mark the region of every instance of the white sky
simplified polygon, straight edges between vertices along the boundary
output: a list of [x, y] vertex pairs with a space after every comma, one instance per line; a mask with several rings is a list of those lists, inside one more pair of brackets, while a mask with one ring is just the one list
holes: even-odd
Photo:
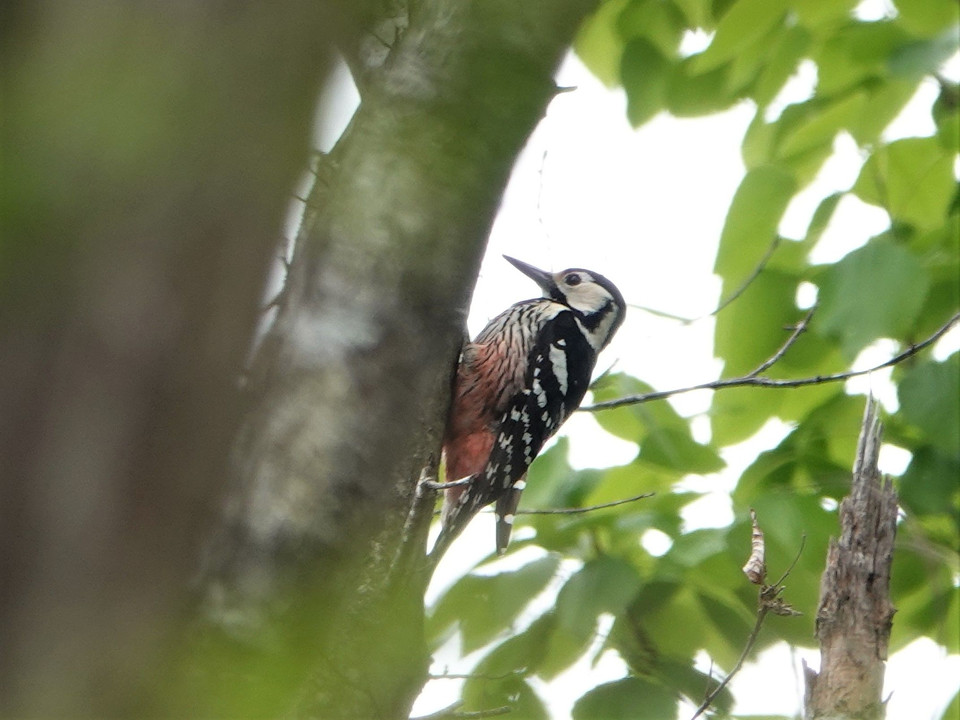
[[[505, 253], [551, 271], [573, 266], [591, 268], [614, 280], [630, 304], [699, 319], [717, 306], [720, 282], [711, 272], [726, 210], [743, 174], [739, 145], [754, 110], [747, 102], [707, 119], [677, 119], [661, 114], [636, 131], [627, 123], [623, 91], [606, 89], [571, 54], [561, 68], [557, 84], [577, 89], [557, 96], [517, 162], [490, 238], [469, 317], [471, 335], [512, 302], [537, 295], [536, 287], [500, 257]], [[708, 316], [688, 326], [631, 308], [624, 326], [598, 363], [598, 372], [613, 365], [662, 389], [686, 386], [717, 377], [721, 366], [712, 356], [713, 321]], [[888, 720], [934, 720], [960, 684], [960, 656], [947, 657], [934, 643], [918, 642], [892, 657], [887, 670]], [[738, 713], [795, 713], [801, 705], [802, 689], [797, 654], [781, 643], [747, 666], [733, 683]], [[727, 524], [732, 518], [728, 495], [740, 473], [762, 449], [776, 445], [789, 428], [772, 421], [755, 439], [723, 452], [729, 466], [721, 475], [689, 479], [689, 488], [714, 491], [683, 513], [687, 528]], [[852, 186], [864, 158], [850, 137], [842, 134], [835, 143], [835, 153], [816, 180], [789, 207], [780, 229], [785, 236], [801, 237], [820, 198]], [[833, 262], [888, 226], [885, 212], [846, 197], [813, 254], [816, 262]], [[603, 433], [589, 414], [578, 414], [563, 427], [571, 442], [571, 460], [576, 467], [603, 467], [628, 462], [637, 447]], [[599, 682], [620, 677], [625, 670], [620, 659], [608, 651], [594, 668], [585, 660], [541, 690], [556, 718], [565, 718], [577, 696]], [[429, 600], [487, 553], [493, 537], [492, 518], [479, 516], [445, 557], [428, 595]], [[928, 109], [936, 95], [936, 84], [924, 83], [904, 113], [886, 130], [885, 139], [933, 133]], [[358, 102], [343, 68], [333, 89], [338, 100], [319, 125], [318, 146], [330, 147]], [[413, 710], [416, 715], [432, 712], [454, 701], [459, 696], [459, 681], [432, 682]], [[816, 81], [815, 66], [806, 62], [775, 103], [774, 116], [787, 104], [808, 98]], [[434, 672], [467, 672], [483, 655], [483, 651], [461, 661], [456, 639], [437, 654]], [[886, 372], [848, 383], [852, 392], [872, 390], [890, 410], [897, 407]], [[709, 392], [677, 396], [671, 403], [686, 417], [699, 416], [710, 406]], [[854, 367], [867, 367], [890, 357], [896, 345], [881, 341], [862, 353]], [[910, 456], [886, 447], [881, 460], [888, 472], [901, 473]], [[955, 330], [937, 346], [940, 358], [960, 345], [960, 332]], [[709, 424], [703, 416], [694, 418], [694, 431], [700, 440], [709, 439]], [[650, 551], [665, 550], [655, 532], [643, 540]], [[541, 611], [553, 601], [548, 592], [535, 603]], [[799, 654], [816, 667], [818, 653], [805, 651]], [[960, 76], [960, 61], [955, 57], [947, 73]]]

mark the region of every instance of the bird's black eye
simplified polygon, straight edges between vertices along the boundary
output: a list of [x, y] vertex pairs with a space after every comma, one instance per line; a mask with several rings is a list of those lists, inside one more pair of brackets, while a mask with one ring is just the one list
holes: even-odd
[[580, 275], [576, 273], [571, 273], [564, 277], [564, 281], [568, 286], [575, 286], [581, 283], [582, 279]]

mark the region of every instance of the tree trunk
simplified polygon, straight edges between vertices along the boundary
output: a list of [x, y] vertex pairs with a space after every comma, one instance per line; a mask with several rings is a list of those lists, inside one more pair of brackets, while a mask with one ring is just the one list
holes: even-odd
[[[326, 717], [405, 717], [425, 678], [421, 573], [384, 582], [398, 547], [420, 467], [436, 459], [449, 379], [484, 243], [513, 161], [553, 94], [552, 72], [593, 0], [563, 0], [549, 4], [503, 0], [423, 0], [406, 23], [372, 12], [406, 12], [403, 3], [294, 1], [221, 3], [63, 2], [35, 0], [5, 7], [3, 55], [5, 124], [0, 344], [0, 457], [3, 475], [0, 487], [0, 714], [19, 717], [322, 714]], [[322, 163], [276, 319], [240, 396], [237, 391], [290, 189], [306, 162], [309, 119], [334, 38], [362, 76], [363, 105], [336, 151]], [[198, 623], [187, 590], [222, 494], [227, 497], [219, 530], [206, 552]], [[421, 558], [429, 513], [411, 532], [405, 558]], [[383, 27], [407, 28], [395, 39]], [[379, 31], [358, 39], [357, 27]]]
[[[212, 714], [293, 714], [329, 718], [405, 718], [425, 681], [429, 660], [423, 637], [423, 591], [427, 577], [421, 570], [429, 512], [405, 536], [404, 527], [421, 470], [437, 460], [450, 382], [485, 241], [514, 160], [555, 92], [553, 73], [593, 0], [567, 0], [546, 5], [505, 0], [421, 1], [381, 67], [363, 75], [361, 106], [340, 143], [321, 163], [274, 324], [262, 346], [250, 382], [249, 412], [234, 452], [234, 472], [222, 528], [209, 550], [204, 587], [207, 626], [203, 635], [204, 660], [192, 669], [203, 678], [189, 705], [203, 698]], [[393, 564], [398, 553], [414, 563]]]
[[841, 532], [840, 540], [831, 542], [825, 571], [822, 577], [816, 631], [821, 649], [821, 665], [819, 673], [805, 667], [806, 683], [806, 717], [811, 720], [876, 720], [886, 715], [882, 693], [886, 657], [894, 609], [889, 598], [889, 585], [898, 510], [897, 497], [890, 481], [881, 477], [877, 466], [882, 430], [877, 413], [877, 402], [870, 398], [867, 405], [860, 436], [851, 492], [840, 504]]

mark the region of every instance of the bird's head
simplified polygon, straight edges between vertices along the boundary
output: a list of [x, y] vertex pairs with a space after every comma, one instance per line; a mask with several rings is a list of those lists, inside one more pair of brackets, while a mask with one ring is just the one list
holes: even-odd
[[600, 274], [581, 268], [571, 268], [555, 273], [550, 273], [508, 256], [503, 256], [506, 260], [537, 283], [543, 291], [543, 296], [570, 307], [579, 317], [584, 328], [590, 335], [591, 342], [597, 351], [606, 346], [624, 320], [626, 305], [622, 295], [613, 283]]

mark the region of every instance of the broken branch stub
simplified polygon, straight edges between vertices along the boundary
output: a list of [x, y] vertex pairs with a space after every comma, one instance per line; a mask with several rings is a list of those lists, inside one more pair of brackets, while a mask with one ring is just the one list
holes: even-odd
[[805, 716], [810, 720], [853, 718], [860, 720], [879, 720], [885, 713], [882, 692], [888, 644], [894, 609], [889, 598], [889, 584], [898, 509], [898, 498], [889, 479], [881, 477], [877, 465], [882, 430], [876, 401], [871, 397], [867, 403], [859, 441], [850, 494], [842, 502], [839, 509], [841, 532], [839, 540], [832, 540], [828, 552], [827, 565], [821, 580], [821, 590], [816, 623], [816, 633], [821, 649], [821, 667], [819, 673], [806, 666]]

